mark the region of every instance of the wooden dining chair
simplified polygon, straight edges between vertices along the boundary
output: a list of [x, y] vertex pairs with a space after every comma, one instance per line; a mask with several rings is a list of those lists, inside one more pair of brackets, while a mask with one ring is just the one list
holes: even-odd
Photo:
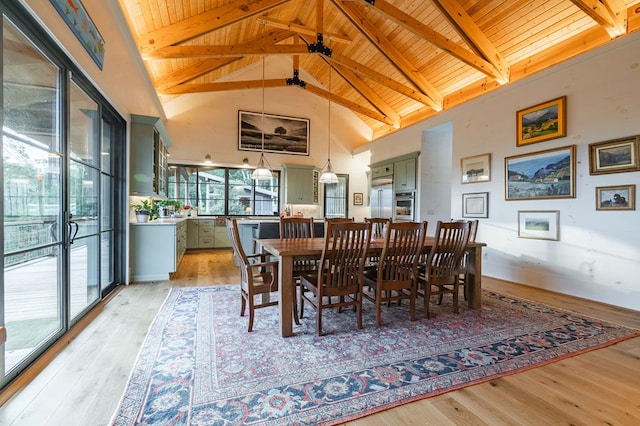
[[372, 224], [372, 239], [381, 239], [385, 238], [385, 233], [387, 225], [392, 222], [392, 218], [364, 218], [365, 222], [368, 222]]
[[470, 225], [466, 222], [446, 222], [438, 221], [433, 244], [424, 261], [418, 267], [418, 295], [424, 297], [424, 305], [427, 318], [429, 318], [429, 306], [431, 297], [443, 294], [453, 294], [453, 309], [456, 315], [459, 311], [458, 302], [460, 265], [468, 243]]
[[383, 248], [379, 260], [377, 270], [369, 270], [365, 272], [364, 283], [374, 291], [374, 298], [365, 292], [363, 296], [375, 303], [376, 307], [376, 323], [378, 327], [382, 325], [381, 314], [382, 303], [396, 301], [400, 304], [402, 300], [409, 300], [410, 321], [416, 321], [415, 308], [417, 289], [417, 266], [423, 249], [427, 226], [427, 222], [399, 222], [388, 224], [386, 229]]
[[[316, 326], [318, 336], [322, 335], [322, 312], [326, 309], [351, 306], [355, 307], [358, 328], [362, 329], [362, 310], [364, 270], [366, 254], [369, 249], [370, 241], [371, 224], [362, 222], [341, 222], [337, 223], [329, 223], [324, 239], [324, 244], [317, 272], [313, 274], [303, 274], [300, 279], [301, 286], [307, 291], [299, 291], [300, 318], [304, 316], [304, 305], [305, 301], [316, 309]], [[333, 295], [337, 297], [335, 303]]]
[[[384, 239], [387, 225], [392, 222], [392, 218], [364, 218], [365, 222], [372, 224], [372, 239]], [[372, 255], [368, 257], [367, 264], [365, 267], [365, 271], [372, 270], [376, 270], [378, 265], [379, 259], [379, 255]]]
[[313, 217], [297, 217], [291, 216], [289, 217], [281, 217], [279, 222], [280, 228], [280, 238], [314, 238], [314, 221]]
[[248, 306], [249, 316], [248, 332], [252, 331], [254, 322], [255, 310], [261, 308], [278, 305], [278, 301], [271, 298], [266, 298], [258, 297], [278, 291], [278, 261], [267, 261], [268, 254], [246, 254], [240, 242], [240, 236], [236, 219], [227, 218], [226, 223], [227, 230], [234, 253], [239, 260], [240, 273], [241, 301], [241, 316], [244, 316]]
[[[303, 238], [314, 238], [314, 219], [311, 217], [291, 217], [281, 217], [279, 222], [280, 236], [281, 239]], [[300, 276], [304, 273], [313, 273], [317, 267], [317, 258], [313, 257], [306, 258], [304, 257], [299, 257], [293, 260], [293, 278], [296, 285], [294, 288], [293, 303], [294, 320], [296, 324], [300, 324], [296, 300], [297, 300], [296, 289], [299, 285]]]
[[[468, 300], [468, 288], [467, 284], [469, 281], [468, 277], [469, 277], [469, 260], [470, 253], [466, 249], [462, 258], [459, 277], [460, 283], [463, 289], [464, 300]], [[470, 226], [469, 231], [469, 237], [468, 242], [470, 243], [475, 242], [479, 224], [479, 219], [469, 220], [468, 222]]]

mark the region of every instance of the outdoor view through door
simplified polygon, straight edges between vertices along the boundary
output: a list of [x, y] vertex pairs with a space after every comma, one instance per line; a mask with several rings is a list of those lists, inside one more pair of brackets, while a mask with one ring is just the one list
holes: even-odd
[[6, 327], [8, 339], [0, 348], [0, 388], [5, 385], [53, 343], [99, 301], [106, 289], [114, 288], [116, 277], [114, 194], [116, 178], [113, 152], [116, 148], [114, 135], [124, 131], [124, 123], [116, 118], [89, 84], [79, 74], [69, 72], [64, 61], [51, 59], [43, 53], [48, 51], [39, 37], [28, 36], [27, 28], [36, 28], [4, 15], [3, 20], [3, 98], [4, 118], [2, 136], [3, 161], [1, 165], [3, 200], [1, 205], [4, 239], [2, 250], [4, 266], [0, 287], [0, 326]]

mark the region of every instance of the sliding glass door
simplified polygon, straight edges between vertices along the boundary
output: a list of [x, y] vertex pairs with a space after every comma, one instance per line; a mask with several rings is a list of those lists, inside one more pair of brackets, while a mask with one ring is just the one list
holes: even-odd
[[4, 373], [7, 374], [63, 330], [63, 289], [62, 285], [63, 247], [63, 157], [59, 127], [60, 116], [61, 70], [33, 46], [29, 41], [12, 23], [5, 19], [3, 25], [3, 105], [4, 109], [2, 144], [4, 256], [3, 316], [8, 338], [4, 348]]
[[3, 228], [2, 260], [3, 272], [0, 282], [0, 326], [5, 327], [8, 339], [0, 348], [0, 389], [38, 357], [124, 278], [124, 230], [127, 214], [116, 215], [126, 202], [122, 177], [125, 169], [124, 142], [125, 123], [86, 80], [62, 58], [54, 45], [33, 32], [36, 25], [24, 22], [20, 16], [4, 14], [2, 28], [3, 60], [1, 164], [2, 192], [0, 206]]

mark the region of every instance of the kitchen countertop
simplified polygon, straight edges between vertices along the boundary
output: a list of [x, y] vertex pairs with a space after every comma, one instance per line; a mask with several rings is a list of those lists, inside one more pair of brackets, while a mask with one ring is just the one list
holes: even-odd
[[[142, 222], [130, 221], [130, 225], [174, 225], [182, 221], [187, 220], [203, 220], [207, 219], [212, 220], [217, 220], [219, 216], [182, 216], [184, 217], [168, 218], [160, 218], [152, 221], [140, 223]], [[247, 218], [238, 218], [238, 225], [256, 225], [262, 222], [279, 222], [279, 218], [266, 216], [268, 217], [256, 218], [251, 217]]]

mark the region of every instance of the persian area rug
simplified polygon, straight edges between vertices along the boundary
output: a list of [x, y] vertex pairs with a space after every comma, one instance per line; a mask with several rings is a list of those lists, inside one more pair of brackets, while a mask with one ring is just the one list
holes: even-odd
[[354, 310], [325, 310], [323, 321], [325, 336], [317, 337], [315, 331], [315, 311], [307, 307], [301, 326], [294, 326], [295, 336], [284, 339], [279, 336], [278, 307], [257, 309], [253, 333], [247, 333], [248, 317], [240, 317], [240, 291], [238, 286], [226, 285], [203, 288], [173, 288], [151, 326], [141, 349], [120, 403], [112, 418], [113, 425], [299, 425], [336, 424], [406, 403], [542, 365], [639, 335], [638, 330], [623, 327], [530, 301], [484, 291], [482, 310], [470, 310], [462, 303], [460, 315], [455, 315], [447, 301], [433, 308], [434, 318], [426, 320], [421, 306], [418, 321], [409, 321], [408, 306], [383, 306], [383, 327], [376, 328], [373, 303], [365, 302], [364, 330], [357, 330]]

